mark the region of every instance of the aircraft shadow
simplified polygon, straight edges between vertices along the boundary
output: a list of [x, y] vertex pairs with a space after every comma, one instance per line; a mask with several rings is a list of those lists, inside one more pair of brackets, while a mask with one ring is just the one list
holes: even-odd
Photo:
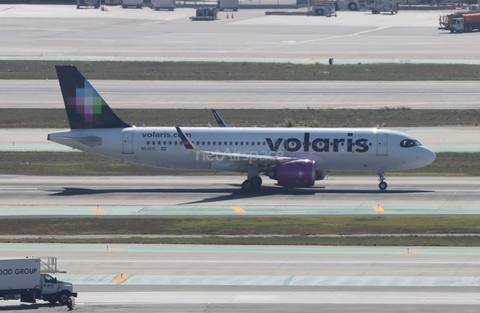
[[0, 306], [0, 311], [16, 311], [37, 310], [45, 308], [63, 307], [66, 308], [66, 311], [73, 311], [64, 306], [62, 306], [58, 304], [42, 303], [37, 303], [33, 304], [16, 304], [12, 305]]
[[199, 189], [167, 188], [125, 189], [98, 189], [78, 188], [66, 187], [62, 190], [50, 195], [53, 196], [62, 196], [66, 197], [71, 196], [95, 195], [121, 193], [142, 194], [224, 194], [195, 201], [181, 203], [184, 204], [195, 204], [231, 200], [254, 198], [259, 197], [280, 195], [305, 196], [320, 194], [397, 194], [420, 193], [428, 193], [434, 191], [424, 190], [387, 190], [383, 191], [379, 190], [363, 189], [325, 189], [325, 187], [301, 188], [288, 188], [273, 186], [264, 186], [259, 189], [252, 192], [245, 192], [240, 189], [241, 185], [231, 185], [236, 189], [228, 188], [203, 188]]

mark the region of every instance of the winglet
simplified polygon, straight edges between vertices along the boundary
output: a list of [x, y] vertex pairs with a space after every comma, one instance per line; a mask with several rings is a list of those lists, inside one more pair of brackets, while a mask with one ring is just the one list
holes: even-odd
[[180, 138], [181, 138], [182, 142], [183, 143], [187, 150], [198, 150], [196, 147], [184, 133], [181, 129], [180, 127], [176, 126], [176, 129], [178, 133]]
[[228, 127], [227, 123], [224, 121], [222, 117], [218, 114], [216, 110], [212, 109], [212, 112], [216, 120], [219, 127]]

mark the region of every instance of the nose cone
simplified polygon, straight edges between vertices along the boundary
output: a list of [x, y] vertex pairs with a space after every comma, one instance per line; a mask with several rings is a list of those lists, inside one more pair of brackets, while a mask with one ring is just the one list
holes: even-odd
[[426, 166], [432, 164], [436, 159], [436, 155], [431, 149], [424, 147], [423, 146], [424, 150], [423, 155], [422, 157], [424, 162], [424, 166]]

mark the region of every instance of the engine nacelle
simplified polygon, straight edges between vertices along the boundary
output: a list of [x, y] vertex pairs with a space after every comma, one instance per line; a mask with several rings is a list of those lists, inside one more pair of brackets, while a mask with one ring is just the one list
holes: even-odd
[[316, 178], [317, 182], [319, 180], [324, 180], [327, 174], [327, 171], [323, 170], [316, 170]]
[[283, 163], [278, 164], [276, 168], [274, 177], [270, 176], [272, 178], [277, 179], [278, 185], [282, 186], [291, 187], [310, 187], [314, 185], [316, 178], [315, 161], [306, 159], [302, 159], [300, 160], [294, 160]]

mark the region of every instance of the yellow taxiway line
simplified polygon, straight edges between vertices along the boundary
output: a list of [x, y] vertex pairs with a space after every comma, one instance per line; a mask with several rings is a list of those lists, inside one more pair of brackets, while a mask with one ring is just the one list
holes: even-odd
[[97, 213], [101, 214], [105, 214], [108, 212], [98, 206], [90, 206], [90, 209], [96, 212]]
[[246, 211], [240, 207], [238, 206], [231, 206], [231, 209], [238, 213], [245, 213]]
[[127, 278], [131, 276], [130, 274], [121, 274], [119, 275], [118, 275], [110, 282], [115, 283], [120, 283], [124, 282]]

